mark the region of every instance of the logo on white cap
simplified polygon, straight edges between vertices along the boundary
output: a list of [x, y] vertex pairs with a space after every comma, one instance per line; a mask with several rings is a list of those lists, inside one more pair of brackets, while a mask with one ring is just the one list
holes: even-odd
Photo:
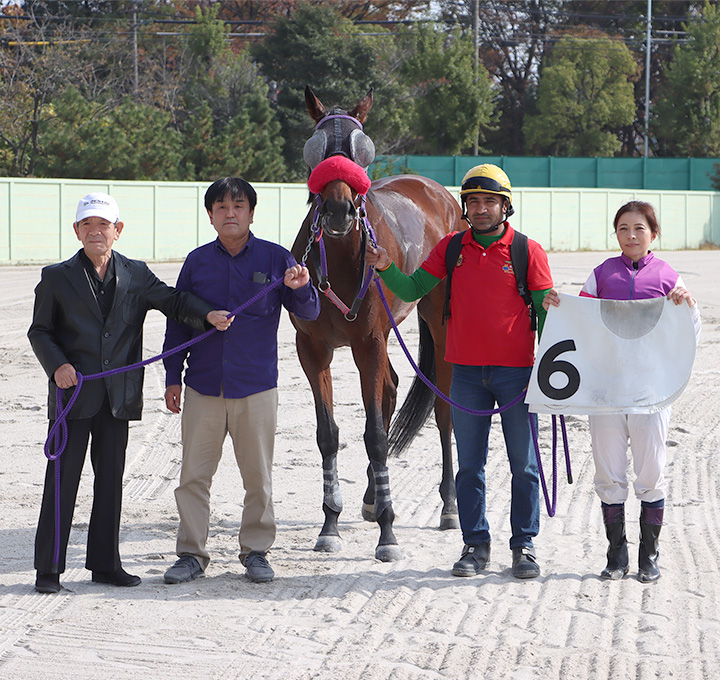
[[113, 197], [107, 194], [99, 192], [95, 192], [87, 195], [79, 201], [77, 208], [75, 221], [79, 223], [82, 219], [95, 216], [102, 218], [114, 223], [119, 220], [119, 209], [117, 203]]

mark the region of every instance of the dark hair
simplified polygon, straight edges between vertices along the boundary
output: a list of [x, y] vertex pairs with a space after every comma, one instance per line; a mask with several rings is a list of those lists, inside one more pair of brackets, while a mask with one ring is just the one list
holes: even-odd
[[205, 207], [208, 211], [212, 211], [212, 207], [214, 203], [221, 201], [228, 195], [234, 200], [245, 198], [248, 202], [251, 210], [254, 210], [257, 202], [257, 195], [255, 190], [247, 181], [240, 177], [225, 177], [214, 182], [208, 189], [205, 194], [204, 201]]
[[651, 229], [652, 233], [658, 236], [660, 235], [660, 226], [653, 206], [649, 203], [635, 200], [627, 203], [618, 210], [615, 216], [613, 224], [615, 232], [620, 219], [625, 213], [632, 212], [637, 212], [643, 215]]

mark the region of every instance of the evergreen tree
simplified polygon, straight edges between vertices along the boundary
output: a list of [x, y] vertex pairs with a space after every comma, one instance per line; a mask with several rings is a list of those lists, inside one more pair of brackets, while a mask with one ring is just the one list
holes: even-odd
[[378, 53], [371, 41], [360, 35], [358, 29], [332, 7], [325, 5], [317, 6], [304, 3], [288, 17], [279, 19], [273, 25], [272, 33], [261, 43], [253, 47], [252, 52], [261, 65], [261, 69], [268, 81], [272, 80], [278, 83], [277, 114], [285, 141], [283, 154], [292, 178], [303, 182], [307, 176], [302, 154], [303, 145], [314, 129], [305, 107], [304, 90], [308, 84], [327, 107], [337, 105], [350, 109], [365, 95], [370, 87], [375, 87], [375, 103], [366, 131], [373, 137], [373, 131], [384, 118], [375, 110], [389, 106], [387, 78], [383, 78], [379, 65]]
[[525, 117], [524, 132], [529, 148], [536, 153], [566, 156], [611, 156], [621, 149], [618, 130], [633, 121], [635, 110], [632, 81], [636, 76], [637, 67], [631, 54], [625, 45], [604, 36], [589, 38], [585, 37], [565, 36], [557, 44], [542, 74], [538, 88], [537, 114]]
[[405, 41], [410, 44], [401, 69], [401, 79], [414, 95], [411, 125], [415, 138], [406, 153], [441, 155], [455, 155], [471, 152], [480, 135], [480, 130], [490, 126], [493, 110], [493, 89], [487, 73], [481, 65], [476, 79], [472, 43], [457, 30], [446, 34], [430, 24], [405, 32]]
[[42, 176], [107, 179], [144, 180], [183, 180], [181, 166], [182, 140], [180, 134], [172, 128], [169, 114], [149, 105], [136, 103], [126, 96], [118, 106], [106, 106], [100, 101], [88, 102], [76, 88], [69, 86], [53, 104], [54, 118], [43, 125], [42, 136], [45, 141], [42, 157], [38, 161], [38, 174]]
[[182, 67], [183, 79], [180, 85], [182, 108], [178, 113], [178, 127], [187, 141], [184, 163], [189, 179], [205, 180], [224, 175], [241, 175], [250, 181], [284, 181], [286, 172], [282, 156], [282, 140], [280, 129], [267, 95], [267, 87], [245, 50], [234, 54], [226, 38], [227, 26], [217, 18], [218, 8], [212, 8], [204, 13], [198, 10], [196, 16], [197, 22], [189, 31], [188, 49]]
[[687, 26], [689, 43], [675, 47], [673, 59], [666, 71], [666, 83], [655, 107], [655, 119], [651, 127], [656, 134], [661, 153], [672, 156], [708, 157], [720, 155], [720, 49], [720, 11], [718, 7], [707, 2], [701, 16]]

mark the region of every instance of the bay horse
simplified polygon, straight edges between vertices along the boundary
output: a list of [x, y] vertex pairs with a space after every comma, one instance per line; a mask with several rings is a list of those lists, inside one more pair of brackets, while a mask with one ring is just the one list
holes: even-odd
[[[356, 301], [344, 314], [326, 295], [321, 296], [321, 312], [316, 321], [306, 321], [290, 316], [296, 331], [296, 350], [314, 397], [317, 422], [317, 441], [322, 457], [324, 486], [323, 509], [325, 520], [314, 549], [334, 553], [342, 548], [337, 524], [342, 507], [337, 468], [338, 428], [334, 418], [331, 364], [335, 348], [349, 346], [360, 375], [361, 391], [366, 417], [364, 437], [369, 463], [367, 470], [368, 485], [363, 498], [363, 519], [379, 523], [380, 537], [375, 553], [376, 559], [387, 562], [402, 558], [392, 526], [394, 519], [387, 465], [388, 452], [396, 453], [406, 447], [434, 408], [442, 452], [442, 476], [439, 488], [442, 501], [441, 529], [458, 528], [452, 456], [450, 408], [416, 377], [387, 437], [397, 398], [398, 377], [389, 360], [386, 346], [391, 325], [375, 285], [369, 287], [359, 302], [357, 292], [366, 270], [363, 259], [368, 230], [362, 227], [363, 207], [377, 243], [385, 247], [397, 266], [405, 273], [412, 273], [446, 234], [460, 229], [461, 213], [457, 201], [441, 184], [422, 176], [398, 175], [372, 182], [365, 201], [344, 178], [329, 181], [316, 196], [317, 207], [311, 207], [291, 250], [298, 262], [307, 262], [314, 283], [324, 290], [330, 285], [335, 299]], [[305, 162], [318, 163], [336, 154], [368, 166], [375, 156], [373, 143], [360, 131], [372, 104], [372, 89], [350, 112], [336, 107], [328, 111], [308, 86], [304, 93], [309, 114], [317, 124], [315, 134], [306, 144]], [[388, 291], [385, 297], [398, 324], [417, 306], [420, 328], [419, 366], [445, 394], [449, 394], [452, 367], [444, 361], [445, 329], [441, 319], [446, 287], [444, 281], [416, 303], [405, 303]], [[321, 272], [320, 257], [326, 261], [326, 276]]]

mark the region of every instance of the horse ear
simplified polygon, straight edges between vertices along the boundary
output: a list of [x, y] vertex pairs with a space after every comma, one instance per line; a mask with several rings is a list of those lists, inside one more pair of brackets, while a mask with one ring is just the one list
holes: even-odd
[[307, 109], [310, 115], [316, 123], [326, 115], [326, 108], [313, 92], [309, 85], [306, 85], [305, 92], [305, 98]]
[[373, 103], [373, 88], [370, 88], [367, 94], [356, 106], [350, 113], [348, 114], [355, 118], [363, 124], [365, 122], [367, 115], [372, 107]]

